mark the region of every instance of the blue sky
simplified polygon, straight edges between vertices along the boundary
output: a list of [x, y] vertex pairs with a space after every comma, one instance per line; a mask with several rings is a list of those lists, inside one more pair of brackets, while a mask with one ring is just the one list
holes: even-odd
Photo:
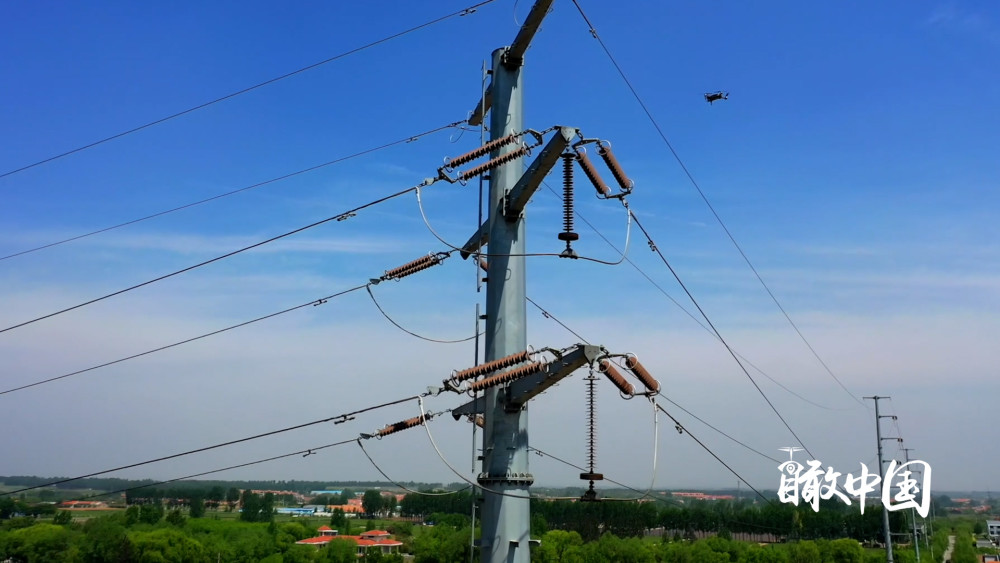
[[[889, 395], [905, 444], [934, 466], [935, 489], [995, 489], [1000, 452], [988, 432], [997, 385], [998, 234], [1000, 8], [989, 2], [710, 3], [684, 2], [613, 4], [580, 2], [699, 184], [770, 287], [828, 365], [855, 395]], [[0, 255], [6, 255], [243, 187], [462, 120], [479, 98], [483, 60], [513, 38], [531, 3], [498, 2], [157, 126], [0, 179]], [[472, 345], [433, 345], [407, 336], [385, 322], [362, 291], [317, 307], [67, 380], [0, 396], [10, 429], [0, 443], [0, 474], [78, 475], [311, 420], [412, 394], [473, 363]], [[175, 113], [468, 6], [462, 2], [378, 2], [281, 6], [261, 2], [85, 5], [41, 2], [4, 6], [0, 23], [0, 102], [0, 174]], [[757, 381], [816, 457], [845, 473], [874, 458], [873, 416], [839, 387], [799, 340], [714, 219], [570, 3], [558, 0], [526, 57], [525, 124], [536, 129], [565, 124], [609, 141], [636, 185], [630, 205], [729, 343], [773, 378], [824, 409], [802, 401], [751, 369]], [[0, 335], [0, 376], [6, 389], [161, 346], [346, 289], [426, 253], [447, 249], [427, 231], [412, 194], [288, 239], [100, 303]], [[476, 147], [480, 133], [453, 129], [167, 216], [0, 262], [0, 324], [6, 327], [152, 278], [349, 209], [433, 176], [443, 160]], [[638, 354], [660, 380], [668, 396], [704, 419], [775, 458], [794, 441], [723, 348], [632, 267], [529, 258], [528, 295], [591, 341]], [[382, 305], [406, 328], [443, 340], [471, 336], [477, 296], [473, 266], [454, 257], [438, 268], [374, 290]], [[598, 467], [608, 476], [644, 489], [650, 481], [654, 416], [641, 399], [623, 403], [608, 385], [601, 387]], [[360, 417], [350, 425], [326, 426], [127, 472], [121, 476], [169, 478], [344, 439], [417, 414], [413, 403]], [[583, 372], [540, 397], [531, 409], [532, 445], [581, 464], [584, 458]], [[733, 486], [736, 479], [661, 416], [656, 483], [668, 487]], [[378, 474], [354, 447], [225, 474], [232, 478], [378, 479]], [[372, 445], [370, 452], [399, 480], [456, 481], [419, 429]], [[476, 226], [476, 187], [438, 184], [423, 192], [428, 219], [445, 239], [460, 245]], [[776, 467], [677, 412], [689, 429], [760, 489], [778, 486]], [[543, 189], [528, 208], [530, 252], [559, 252], [560, 202]], [[625, 242], [625, 215], [582, 187], [579, 210], [618, 246]], [[442, 418], [431, 426], [451, 463], [471, 475], [469, 425]], [[665, 291], [694, 311], [663, 265], [634, 231], [629, 257]], [[529, 341], [536, 347], [567, 346], [577, 339], [529, 308]], [[539, 484], [575, 483], [577, 471], [534, 457], [531, 468]], [[582, 224], [578, 252], [607, 260], [617, 254]], [[730, 91], [730, 100], [708, 106], [702, 92]], [[458, 396], [429, 399], [432, 411], [456, 406]]]

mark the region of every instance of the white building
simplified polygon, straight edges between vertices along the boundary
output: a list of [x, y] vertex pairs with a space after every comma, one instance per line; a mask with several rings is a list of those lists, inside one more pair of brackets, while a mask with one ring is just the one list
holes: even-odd
[[1000, 520], [987, 520], [987, 534], [992, 538], [996, 538], [1000, 537]]

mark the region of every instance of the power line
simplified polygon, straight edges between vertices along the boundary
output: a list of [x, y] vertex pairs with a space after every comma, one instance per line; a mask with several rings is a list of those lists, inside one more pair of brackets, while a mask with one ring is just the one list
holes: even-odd
[[[630, 257], [626, 256], [625, 261], [631, 266], [665, 297], [707, 332], [717, 339], [719, 338], [707, 325], [679, 302], [633, 261]], [[816, 407], [826, 410], [846, 410], [844, 409], [836, 409], [816, 402], [794, 391], [770, 375], [743, 355], [737, 352], [740, 359], [759, 373], [783, 390], [799, 399]], [[578, 210], [574, 210], [576, 216], [582, 221], [609, 246], [617, 252], [621, 253], [615, 244], [611, 241], [584, 216]], [[550, 193], [561, 201], [563, 197], [544, 181], [543, 183]]]
[[750, 260], [709, 200], [666, 136], [664, 132], [613, 55], [590, 21], [577, 0], [572, 1], [587, 25], [591, 34], [598, 42], [609, 59], [675, 159], [714, 217], [760, 283], [803, 342], [829, 375], [836, 381], [838, 385], [858, 403], [867, 409], [867, 405], [847, 388], [828, 366], [791, 318]]
[[310, 306], [318, 306], [324, 304], [329, 300], [367, 287], [367, 283], [301, 304], [230, 326], [173, 343], [97, 365], [16, 387], [0, 391], [0, 395], [11, 393], [33, 387], [60, 380], [120, 363], [199, 340], [268, 319]]
[[389, 477], [374, 460], [367, 451], [364, 446], [361, 437], [354, 440], [361, 449], [365, 456], [376, 470], [388, 481], [394, 485], [410, 493], [425, 496], [445, 496], [455, 494], [472, 488], [468, 486], [454, 491], [448, 491], [439, 493], [429, 492], [423, 492], [411, 489], [396, 481]]
[[[758, 455], [776, 463], [782, 463], [781, 461], [765, 454], [728, 434], [712, 425], [683, 407], [679, 404], [672, 400], [661, 392], [657, 394], [662, 398], [711, 429], [748, 450]], [[682, 428], [687, 428], [682, 426]]]
[[55, 486], [66, 483], [122, 470], [164, 461], [258, 439], [333, 421], [345, 421], [351, 417], [359, 414], [418, 399], [421, 395], [413, 395], [405, 398], [387, 402], [346, 413], [255, 435], [183, 452], [160, 457], [148, 460], [99, 471], [75, 477], [55, 481], [0, 493], [1, 497], [46, 487]]
[[445, 15], [341, 53], [298, 69], [253, 85], [201, 104], [102, 139], [15, 169], [0, 174], [0, 179], [59, 159], [168, 121], [277, 82], [378, 45], [430, 26], [456, 16], [463, 16], [473, 13], [480, 7], [493, 2], [495, 0], [485, 0], [468, 7]]
[[[765, 454], [728, 434], [709, 423], [683, 407], [671, 399], [661, 392], [657, 392], [658, 395], [708, 427], [732, 441], [764, 458], [777, 463], [781, 463], [781, 461]], [[590, 342], [572, 329], [529, 297], [526, 297], [527, 301], [536, 307], [543, 315], [543, 316], [552, 320], [585, 343], [589, 344]]]
[[710, 449], [700, 440], [695, 436], [674, 417], [660, 405], [657, 402], [655, 407], [668, 416], [672, 420], [700, 446], [742, 482], [752, 489], [755, 493], [768, 503], [773, 505], [773, 502], [762, 494], [737, 472]]
[[648, 240], [651, 247], [661, 259], [696, 308], [736, 362], [740, 368], [772, 410], [804, 449], [815, 459], [813, 455], [794, 431], [754, 379], [727, 342], [722, 336], [673, 268], [653, 240], [639, 220], [633, 213], [633, 220]]
[[422, 340], [434, 343], [445, 344], [452, 344], [466, 342], [474, 339], [479, 335], [478, 333], [466, 338], [449, 340], [435, 339], [418, 334], [405, 328], [389, 316], [376, 299], [371, 289], [371, 284], [364, 287], [376, 308], [389, 323], [405, 333]]
[[458, 125], [463, 122], [456, 122], [387, 143], [326, 162], [237, 189], [223, 193], [214, 196], [134, 219], [43, 245], [0, 257], [0, 261], [60, 245], [124, 227], [193, 207], [280, 181], [388, 148], [400, 144], [412, 142], [420, 138]]
[[1, 329], [0, 333], [6, 332], [86, 306], [163, 280], [233, 256], [241, 253], [335, 220], [341, 219], [366, 208], [376, 205], [418, 189], [417, 187], [411, 187], [362, 205], [341, 213], [262, 241], [219, 256], [126, 288], [102, 296], [76, 305]]
[[353, 438], [350, 439], [314, 447], [306, 449], [239, 464], [211, 470], [139, 486], [131, 487], [100, 493], [83, 497], [83, 500], [143, 489], [195, 478], [226, 471], [250, 466], [285, 458], [301, 455], [306, 456], [321, 450], [348, 444], [357, 440]]

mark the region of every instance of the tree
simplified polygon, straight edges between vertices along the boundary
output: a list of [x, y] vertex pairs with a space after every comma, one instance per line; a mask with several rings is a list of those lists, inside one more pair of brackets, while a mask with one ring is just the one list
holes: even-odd
[[108, 516], [89, 519], [84, 525], [85, 539], [81, 546], [81, 553], [84, 563], [124, 562], [132, 561], [132, 547], [125, 528], [120, 522], [120, 517]]
[[206, 562], [211, 561], [203, 545], [175, 528], [163, 528], [148, 532], [137, 532], [131, 536], [136, 560], [140, 561], [161, 562]]
[[233, 509], [236, 503], [240, 500], [241, 496], [240, 490], [234, 487], [228, 489], [225, 495], [225, 500], [227, 504], [229, 512]]
[[248, 489], [244, 490], [240, 498], [241, 511], [240, 516], [240, 521], [251, 522], [256, 522], [260, 511], [260, 496]]
[[139, 506], [139, 511], [138, 520], [143, 523], [150, 524], [155, 524], [163, 518], [164, 514], [164, 510], [163, 505], [158, 502], [155, 502], [151, 504], [144, 504]]
[[66, 527], [45, 523], [39, 523], [30, 527], [19, 529], [10, 533], [7, 538], [5, 549], [14, 561], [41, 562], [57, 562], [66, 560], [66, 556], [71, 544], [71, 532]]
[[581, 547], [583, 543], [582, 537], [576, 531], [551, 530], [542, 536], [540, 545], [534, 549], [533, 554], [540, 563], [557, 563], [581, 560]]
[[178, 509], [174, 509], [169, 512], [165, 518], [166, 522], [174, 526], [179, 527], [185, 526], [186, 519], [183, 515]]
[[357, 546], [354, 541], [347, 539], [334, 539], [327, 544], [327, 546], [320, 551], [319, 561], [330, 563], [354, 563], [358, 561], [357, 550]]
[[71, 523], [73, 519], [72, 513], [66, 510], [62, 510], [55, 515], [53, 519], [53, 524], [60, 525], [67, 525]]
[[397, 499], [395, 495], [391, 494], [386, 494], [388, 495], [383, 495], [383, 507], [384, 513], [391, 517], [395, 511], [397, 506]]
[[191, 497], [190, 501], [189, 516], [192, 518], [200, 518], [204, 516], [205, 510], [205, 503], [201, 496], [196, 496]]
[[260, 522], [273, 522], [274, 510], [274, 497], [273, 493], [265, 493], [262, 499], [257, 521]]
[[378, 515], [382, 511], [383, 505], [382, 495], [380, 491], [376, 490], [366, 490], [362, 499], [362, 506], [368, 518], [372, 518]]
[[346, 516], [342, 508], [337, 508], [333, 510], [330, 522], [331, 527], [338, 530], [342, 533], [347, 533], [342, 531], [347, 527]]

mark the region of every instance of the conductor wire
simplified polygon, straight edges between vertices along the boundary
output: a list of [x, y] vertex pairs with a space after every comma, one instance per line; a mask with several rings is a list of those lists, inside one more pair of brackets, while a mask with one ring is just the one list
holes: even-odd
[[99, 302], [107, 299], [187, 272], [287, 237], [324, 224], [342, 217], [406, 194], [419, 188], [415, 186], [394, 193], [356, 207], [347, 211], [312, 223], [284, 233], [193, 265], [117, 291], [26, 321], [1, 329], [0, 333], [6, 332]]
[[[450, 491], [439, 493], [427, 492], [423, 492], [411, 489], [394, 480], [387, 475], [372, 458], [364, 446], [361, 438], [357, 438], [356, 441], [358, 445], [361, 449], [365, 456], [376, 470], [388, 481], [394, 485], [410, 493], [425, 496], [445, 496], [455, 494], [470, 489], [470, 486], [454, 491]], [[423, 423], [426, 424], [427, 420]]]
[[[426, 214], [421, 195], [421, 185], [413, 189], [416, 195], [419, 210], [423, 221], [429, 232], [440, 242], [454, 251], [464, 252], [463, 248], [455, 245], [444, 239], [432, 226]], [[631, 237], [632, 215], [626, 204], [627, 218], [625, 248], [621, 254], [621, 258], [616, 261], [608, 261], [579, 255], [577, 259], [593, 262], [604, 265], [614, 266], [619, 265], [626, 260]], [[516, 253], [508, 254], [502, 253], [494, 254], [481, 252], [481, 249], [472, 255], [483, 257], [563, 257], [558, 253]]]
[[419, 30], [456, 16], [464, 16], [475, 12], [478, 8], [493, 2], [495, 0], [485, 0], [476, 4], [371, 42], [279, 76], [187, 109], [125, 131], [88, 144], [0, 174], [0, 179], [85, 150], [148, 128], [173, 119], [238, 96], [318, 67]]
[[345, 156], [323, 163], [257, 183], [169, 209], [85, 233], [4, 256], [0, 256], [0, 261], [38, 251], [85, 238], [117, 229], [190, 208], [297, 176], [400, 144], [412, 142], [420, 138], [445, 129], [456, 127], [463, 122], [455, 122], [443, 126]]
[[[494, 490], [473, 482], [456, 469], [445, 457], [438, 446], [431, 433], [427, 424], [423, 424], [431, 445], [444, 464], [459, 478], [473, 487], [494, 494], [507, 497], [524, 499], [541, 498], [528, 495], [520, 495]], [[423, 401], [423, 397], [418, 397], [417, 399], [422, 417], [426, 416]], [[578, 500], [577, 497], [543, 497], [547, 500]]]
[[480, 334], [475, 334], [472, 336], [460, 339], [450, 340], [446, 340], [436, 339], [424, 336], [411, 331], [402, 326], [390, 317], [381, 306], [373, 294], [371, 287], [372, 284], [367, 284], [365, 288], [373, 303], [377, 309], [387, 321], [400, 330], [416, 338], [430, 342], [442, 344], [451, 344], [467, 342], [476, 338]]

